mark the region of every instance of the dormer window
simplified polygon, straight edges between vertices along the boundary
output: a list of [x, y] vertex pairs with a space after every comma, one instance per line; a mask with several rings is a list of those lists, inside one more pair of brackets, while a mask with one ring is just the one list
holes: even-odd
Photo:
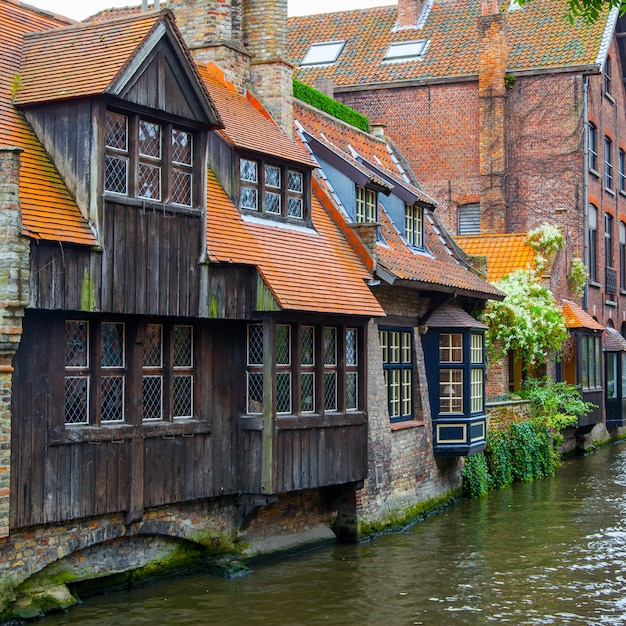
[[376, 205], [377, 195], [374, 190], [357, 185], [356, 188], [356, 223], [363, 223], [376, 222]]
[[260, 160], [242, 157], [240, 161], [240, 200], [239, 205], [242, 210], [258, 212], [270, 216], [282, 217], [292, 220], [304, 220], [307, 215], [307, 199], [305, 179], [306, 173], [281, 164], [267, 162]]
[[405, 238], [408, 244], [415, 247], [423, 248], [423, 208], [415, 205], [405, 204]]
[[135, 114], [129, 114], [107, 110], [105, 117], [104, 143], [105, 147], [104, 166], [104, 191], [110, 193], [163, 204], [171, 204], [183, 207], [198, 207], [200, 199], [194, 200], [194, 137], [191, 131], [176, 127], [168, 122], [150, 120]]

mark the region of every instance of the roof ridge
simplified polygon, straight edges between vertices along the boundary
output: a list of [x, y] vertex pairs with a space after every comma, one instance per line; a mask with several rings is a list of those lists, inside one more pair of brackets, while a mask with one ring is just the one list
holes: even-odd
[[77, 21], [58, 13], [46, 10], [18, 0], [0, 0], [8, 4], [13, 5], [17, 7], [22, 8], [32, 13], [36, 13], [45, 17], [49, 17], [61, 22], [65, 22], [69, 25], [77, 23]]

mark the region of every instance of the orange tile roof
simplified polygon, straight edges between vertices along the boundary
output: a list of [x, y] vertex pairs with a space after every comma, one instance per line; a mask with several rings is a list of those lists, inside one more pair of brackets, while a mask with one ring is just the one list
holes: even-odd
[[21, 105], [69, 98], [90, 96], [103, 93], [127, 65], [138, 48], [163, 17], [164, 12], [147, 12], [139, 15], [119, 20], [88, 23], [28, 35], [24, 41], [24, 52], [20, 72], [23, 77], [17, 95], [16, 102]]
[[30, 126], [12, 104], [11, 99], [15, 76], [18, 75], [23, 38], [26, 33], [40, 31], [66, 25], [68, 21], [12, 0], [0, 0], [0, 87], [0, 145], [22, 147], [19, 191], [22, 210], [22, 230], [25, 235], [36, 239], [60, 241], [68, 243], [96, 245], [96, 239], [50, 159], [36, 138]]
[[291, 227], [263, 218], [244, 218], [209, 169], [208, 182], [207, 238], [209, 259], [214, 262], [240, 263], [255, 266], [283, 310], [290, 310], [370, 316], [383, 316], [384, 312], [365, 283], [370, 274], [314, 195], [312, 199], [312, 217], [314, 228]]
[[439, 232], [439, 226], [428, 219], [424, 220], [424, 233], [428, 253], [414, 251], [408, 247], [387, 214], [383, 207], [379, 204], [379, 216], [380, 230], [385, 242], [377, 245], [378, 264], [400, 280], [407, 281], [417, 287], [439, 291], [452, 291], [481, 298], [492, 298], [501, 299], [503, 294], [457, 260]]
[[262, 108], [260, 104], [251, 97], [245, 98], [236, 92], [233, 86], [224, 79], [224, 75], [214, 63], [198, 66], [201, 76], [215, 105], [219, 112], [224, 126], [220, 133], [236, 148], [270, 155], [313, 167], [315, 164], [303, 148], [285, 134]]
[[583, 328], [593, 330], [604, 330], [603, 326], [595, 320], [579, 306], [573, 302], [566, 300], [562, 300], [562, 310], [565, 322], [566, 328]]
[[[476, 20], [482, 10], [479, 0], [448, 0], [434, 3], [422, 28], [395, 29], [398, 6], [391, 6], [289, 18], [290, 59], [298, 66], [313, 42], [346, 41], [337, 61], [333, 64], [297, 68], [297, 78], [312, 85], [322, 76], [331, 79], [336, 87], [385, 83], [400, 81], [424, 81], [476, 75], [478, 67], [478, 32]], [[597, 64], [605, 28], [610, 21], [606, 13], [592, 26], [578, 19], [572, 26], [565, 17], [566, 0], [533, 0], [517, 11], [508, 11], [508, 2], [502, 4], [500, 11], [506, 15], [509, 47], [508, 71], [528, 70]], [[391, 42], [429, 40], [423, 59], [403, 62], [384, 62], [384, 56]]]
[[[309, 134], [359, 169], [366, 171], [371, 177], [376, 177], [372, 170], [361, 164], [360, 158], [386, 174], [397, 184], [403, 186], [416, 196], [421, 203], [435, 207], [437, 203], [418, 187], [416, 183], [410, 182], [409, 173], [403, 168], [394, 152], [384, 139], [365, 132], [298, 100], [294, 100], [294, 117], [303, 129]], [[389, 186], [383, 179], [383, 184]]]
[[527, 233], [520, 234], [489, 234], [458, 236], [454, 238], [459, 247], [467, 254], [471, 256], [483, 256], [487, 258], [487, 279], [492, 283], [497, 282], [515, 270], [536, 268], [536, 262], [534, 249], [526, 243]]

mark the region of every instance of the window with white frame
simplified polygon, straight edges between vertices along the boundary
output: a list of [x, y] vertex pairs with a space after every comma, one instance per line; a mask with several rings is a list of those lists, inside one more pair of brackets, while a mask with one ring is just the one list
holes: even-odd
[[320, 42], [312, 44], [301, 62], [301, 66], [330, 64], [336, 61], [344, 47], [346, 41], [330, 41], [328, 42]]
[[358, 185], [356, 187], [356, 223], [367, 223], [376, 222], [376, 205], [377, 195], [375, 191]]
[[470, 336], [470, 411], [474, 413], [483, 411], [484, 407], [484, 335], [472, 333]]
[[305, 172], [292, 169], [284, 165], [273, 163], [267, 163], [262, 160], [241, 157], [239, 163], [240, 198], [239, 205], [241, 209], [261, 213], [268, 216], [281, 217], [294, 220], [304, 220], [306, 216], [307, 195], [305, 188]]
[[[360, 375], [362, 366], [359, 354], [360, 332], [357, 328], [323, 325], [277, 324], [274, 354], [276, 394], [276, 411], [278, 415], [297, 414], [330, 413], [359, 410], [362, 395]], [[263, 343], [264, 329], [262, 324], [248, 324], [247, 331], [246, 412], [251, 415], [262, 414], [264, 407], [264, 348]]]
[[380, 327], [379, 332], [379, 338], [383, 368], [384, 381], [387, 392], [387, 399], [390, 421], [395, 422], [404, 421], [413, 419], [413, 379], [414, 375], [413, 350], [413, 329], [391, 328]]
[[405, 237], [408, 244], [417, 247], [423, 247], [423, 208], [415, 205], [405, 204]]
[[136, 114], [107, 110], [105, 114], [104, 143], [105, 147], [104, 164], [104, 191], [113, 194], [185, 207], [196, 207], [200, 200], [194, 197], [194, 170], [197, 166], [194, 157], [194, 135], [191, 130], [179, 128], [168, 122], [150, 120]]

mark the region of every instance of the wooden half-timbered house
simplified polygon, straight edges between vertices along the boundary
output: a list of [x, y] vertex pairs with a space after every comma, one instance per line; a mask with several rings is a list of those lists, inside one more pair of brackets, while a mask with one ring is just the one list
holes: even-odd
[[0, 614], [8, 614], [21, 582], [65, 565], [63, 581], [102, 577], [162, 559], [174, 552], [179, 538], [210, 548], [229, 546], [252, 554], [263, 551], [263, 538], [286, 534], [283, 546], [328, 538], [338, 507], [367, 476], [367, 321], [385, 313], [368, 286], [371, 270], [312, 188], [313, 158], [277, 126], [255, 97], [237, 92], [214, 64], [195, 63], [168, 9], [74, 25], [11, 0], [0, 0], [3, 59], [0, 105], [0, 215], [5, 224], [0, 253], [11, 262], [2, 281], [2, 365], [4, 413], [0, 417], [3, 451], [0, 478]]

